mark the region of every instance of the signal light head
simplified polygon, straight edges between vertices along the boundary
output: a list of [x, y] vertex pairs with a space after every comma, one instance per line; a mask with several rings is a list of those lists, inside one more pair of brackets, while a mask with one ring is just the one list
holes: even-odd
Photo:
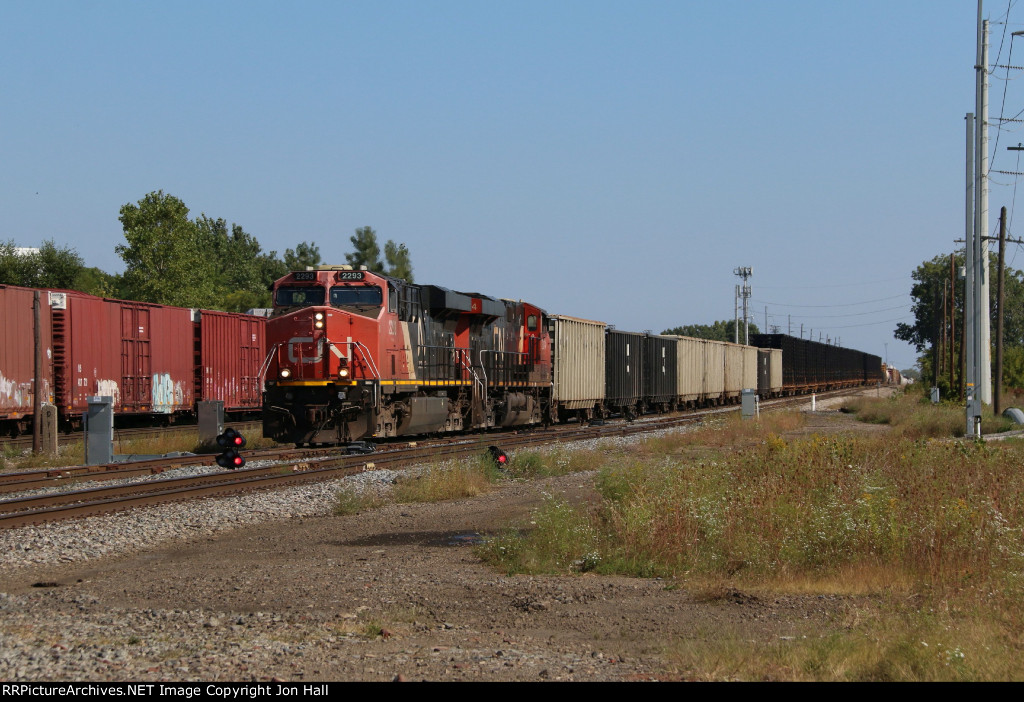
[[239, 448], [245, 446], [246, 441], [243, 435], [233, 428], [229, 428], [215, 438], [219, 446], [224, 447], [235, 447]]
[[233, 470], [243, 467], [245, 464], [245, 460], [235, 449], [229, 449], [216, 457], [216, 462], [220, 467]]
[[507, 467], [509, 460], [507, 454], [496, 446], [490, 446], [488, 449], [488, 456], [499, 468], [503, 468]]
[[243, 435], [233, 428], [229, 428], [216, 437], [217, 444], [225, 449], [223, 452], [216, 457], [217, 464], [223, 468], [233, 469], [242, 468], [245, 464], [245, 460], [239, 453], [237, 449], [245, 446], [246, 441]]

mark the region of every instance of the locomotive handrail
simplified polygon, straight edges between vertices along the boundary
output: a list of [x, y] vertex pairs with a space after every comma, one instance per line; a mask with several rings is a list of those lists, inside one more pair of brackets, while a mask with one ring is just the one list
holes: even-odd
[[494, 349], [484, 349], [480, 351], [480, 364], [484, 377], [485, 388], [489, 386], [489, 380], [486, 371], [486, 365], [484, 361], [484, 354], [486, 353], [507, 355], [508, 356], [529, 357], [528, 353], [512, 351], [501, 351]]
[[465, 358], [466, 349], [460, 349], [460, 361], [465, 369], [469, 371], [473, 378], [475, 383], [479, 384], [481, 388], [481, 391], [485, 391], [486, 387], [486, 374], [485, 374], [483, 383], [473, 369], [471, 363], [471, 358], [469, 364], [467, 365]]
[[[439, 364], [431, 362], [423, 358], [423, 352], [443, 352], [444, 357], [448, 359], [448, 354], [451, 354], [451, 365], [445, 368], [446, 375], [449, 367], [454, 372], [460, 366], [470, 374], [476, 382], [480, 382], [479, 377], [474, 370], [471, 363], [470, 349], [462, 347], [430, 345], [422, 344], [417, 347], [417, 368], [429, 374], [438, 368]], [[427, 380], [437, 380], [437, 377], [428, 377]]]
[[340, 342], [340, 343], [348, 345], [360, 351], [361, 355], [363, 356], [364, 362], [367, 362], [378, 381], [382, 378], [372, 357], [372, 355], [362, 342], [355, 340], [350, 341]]
[[257, 380], [261, 388], [263, 387], [265, 373], [269, 370], [269, 366], [279, 347], [280, 347], [280, 343], [273, 346], [268, 353], [257, 375]]

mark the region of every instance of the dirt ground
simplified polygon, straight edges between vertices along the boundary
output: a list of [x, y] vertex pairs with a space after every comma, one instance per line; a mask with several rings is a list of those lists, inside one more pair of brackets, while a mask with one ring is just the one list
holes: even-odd
[[[486, 567], [471, 547], [484, 534], [527, 522], [545, 494], [558, 493], [580, 501], [594, 498], [591, 475], [579, 474], [529, 483], [507, 484], [482, 497], [434, 504], [394, 505], [352, 516], [331, 516], [269, 523], [133, 556], [21, 573], [0, 581], [0, 593], [33, 596], [41, 609], [37, 619], [66, 617], [116, 628], [171, 651], [163, 658], [152, 651], [117, 657], [108, 651], [103, 675], [70, 667], [62, 675], [106, 679], [331, 680], [685, 680], [689, 672], [676, 669], [669, 652], [680, 642], [698, 642], [721, 631], [735, 632], [741, 640], [767, 643], [838, 628], [850, 603], [838, 597], [806, 596], [767, 597], [726, 588], [711, 593], [689, 591], [684, 582], [600, 576], [506, 576]], [[808, 417], [810, 431], [880, 431], [831, 410]], [[110, 631], [103, 645], [116, 648], [121, 639]], [[42, 592], [35, 583], [59, 585]]]

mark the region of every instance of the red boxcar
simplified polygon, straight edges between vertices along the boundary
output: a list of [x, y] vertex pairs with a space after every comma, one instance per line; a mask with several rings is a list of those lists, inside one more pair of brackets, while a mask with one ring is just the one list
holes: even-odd
[[[226, 412], [259, 411], [262, 404], [260, 370], [265, 359], [265, 317], [192, 309], [104, 298], [75, 291], [41, 290], [40, 324], [43, 355], [42, 400], [56, 405], [63, 425], [78, 426], [90, 396], [113, 397], [115, 415], [144, 418], [147, 414], [161, 417], [194, 411], [198, 400], [222, 400]], [[33, 289], [0, 285], [0, 432], [14, 434], [30, 430], [34, 388]]]
[[225, 411], [259, 410], [262, 406], [262, 387], [258, 373], [265, 359], [265, 318], [250, 315], [201, 310], [194, 312], [198, 320], [195, 326], [196, 341], [195, 348], [200, 352], [196, 362], [196, 400], [223, 400]]
[[[0, 286], [0, 319], [3, 325], [3, 333], [0, 337], [0, 418], [5, 424], [12, 423], [12, 430], [26, 431], [29, 425], [26, 417], [32, 414], [35, 388], [34, 380], [34, 322], [33, 303], [35, 290], [13, 286]], [[41, 380], [42, 402], [53, 402], [52, 365], [50, 360], [52, 353], [48, 293], [40, 290], [40, 331], [43, 359], [43, 376]]]
[[54, 375], [57, 403], [62, 415], [86, 411], [88, 396], [112, 396], [115, 414], [168, 414], [192, 410], [194, 403], [194, 380], [195, 376], [192, 314], [190, 309], [100, 298], [82, 293], [68, 292], [52, 294], [51, 310], [53, 330]]

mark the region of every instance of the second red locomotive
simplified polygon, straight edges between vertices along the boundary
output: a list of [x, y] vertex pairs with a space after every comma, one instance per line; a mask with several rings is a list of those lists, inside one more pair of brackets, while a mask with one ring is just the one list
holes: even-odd
[[274, 308], [267, 325], [268, 355], [264, 409], [264, 435], [277, 441], [304, 444], [347, 442], [373, 435], [380, 437], [542, 423], [542, 410], [551, 375], [551, 350], [544, 311], [534, 305], [431, 286], [423, 286], [348, 266], [323, 266], [316, 270], [296, 271], [274, 284]]

